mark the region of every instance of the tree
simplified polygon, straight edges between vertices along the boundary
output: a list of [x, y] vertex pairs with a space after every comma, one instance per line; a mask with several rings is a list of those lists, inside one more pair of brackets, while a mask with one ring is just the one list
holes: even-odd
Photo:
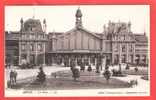
[[78, 69], [77, 68], [73, 68], [72, 71], [74, 80], [76, 81], [78, 77], [79, 78], [80, 77], [80, 73]]
[[129, 70], [129, 65], [127, 64], [125, 69], [128, 70]]
[[134, 68], [135, 72], [138, 72], [138, 67], [136, 67]]
[[109, 81], [111, 74], [109, 70], [107, 69], [106, 69], [103, 74], [107, 82], [108, 84], [109, 82]]
[[90, 72], [92, 71], [92, 68], [90, 64], [87, 70]]
[[40, 67], [39, 70], [39, 72], [37, 76], [37, 81], [41, 83], [44, 83], [46, 79], [46, 74], [44, 72], [42, 67]]

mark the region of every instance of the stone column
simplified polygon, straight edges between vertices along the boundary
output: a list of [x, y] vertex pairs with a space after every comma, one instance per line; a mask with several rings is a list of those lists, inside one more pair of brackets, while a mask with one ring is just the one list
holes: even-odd
[[43, 55], [43, 65], [45, 65], [45, 41], [44, 43], [44, 47], [43, 50], [44, 48]]
[[126, 63], [130, 62], [129, 61], [129, 55], [128, 50], [129, 50], [128, 46], [128, 42], [126, 45]]
[[37, 41], [35, 44], [35, 63], [37, 66], [37, 55], [38, 57], [37, 50]]
[[97, 64], [97, 58], [95, 56], [95, 67]]
[[140, 62], [141, 64], [144, 58], [142, 54], [140, 56]]
[[70, 62], [71, 60], [69, 56], [69, 60], [68, 64], [69, 62], [69, 67], [71, 67]]
[[19, 62], [18, 62], [20, 66], [21, 64], [21, 41], [19, 39]]
[[61, 62], [62, 60], [61, 65], [64, 66], [64, 55], [61, 55]]
[[29, 64], [30, 60], [30, 48], [29, 50], [30, 46], [29, 48], [30, 45], [27, 41], [27, 50], [26, 48], [27, 52], [27, 61]]
[[135, 43], [133, 46], [133, 63], [137, 63], [135, 61], [136, 57], [135, 52]]
[[85, 61], [84, 60], [84, 56], [82, 56], [81, 58], [82, 60], [83, 65]]
[[75, 55], [75, 66], [79, 65], [77, 63], [77, 57]]
[[111, 63], [114, 64], [114, 45], [113, 43], [112, 50], [112, 59]]
[[102, 69], [100, 70], [103, 70], [105, 68], [106, 64], [106, 59], [105, 55], [102, 59]]
[[88, 56], [88, 60], [89, 66], [91, 64], [90, 60], [90, 56]]
[[121, 55], [122, 51], [120, 50], [122, 50], [121, 45], [120, 43], [119, 46], [119, 65], [121, 62]]
[[51, 65], [53, 65], [53, 55], [51, 53]]

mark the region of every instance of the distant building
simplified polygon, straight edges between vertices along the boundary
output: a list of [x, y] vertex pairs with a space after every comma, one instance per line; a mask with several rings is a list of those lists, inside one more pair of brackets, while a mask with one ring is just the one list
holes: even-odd
[[[129, 63], [138, 64], [144, 64], [144, 65], [148, 64], [148, 41], [147, 37], [144, 33], [140, 34], [134, 33], [131, 30], [131, 23], [120, 22], [113, 22], [109, 21], [108, 25], [104, 25], [103, 29], [104, 29], [102, 33], [97, 33], [91, 32], [84, 28], [82, 21], [82, 11], [78, 8], [75, 15], [76, 20], [75, 23], [75, 27], [70, 30], [66, 32], [50, 32], [46, 35], [46, 20], [41, 24], [40, 20], [36, 19], [29, 19], [24, 22], [22, 18], [20, 22], [21, 24], [21, 30], [18, 32], [9, 32], [11, 33], [6, 32], [6, 63], [21, 64], [23, 60], [25, 60], [30, 63], [37, 65], [42, 64], [52, 65], [53, 64], [62, 64], [66, 66], [70, 66], [71, 62], [73, 62], [78, 65], [84, 62], [86, 65], [91, 64], [95, 64], [99, 63], [104, 65], [109, 64]], [[9, 58], [13, 57], [14, 59]]]

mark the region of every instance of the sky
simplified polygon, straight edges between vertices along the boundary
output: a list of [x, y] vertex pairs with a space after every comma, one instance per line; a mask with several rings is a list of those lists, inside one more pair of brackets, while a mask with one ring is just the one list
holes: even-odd
[[132, 32], [137, 33], [142, 33], [142, 35], [145, 31], [147, 35], [148, 36], [150, 32], [150, 10], [149, 5], [88, 5], [62, 6], [58, 6], [54, 5], [52, 6], [5, 6], [5, 30], [8, 31], [19, 31], [20, 29], [20, 21], [21, 17], [25, 21], [30, 18], [40, 19], [42, 24], [43, 23], [43, 19], [46, 19], [47, 25], [47, 32], [51, 32], [55, 31], [56, 32], [64, 32], [68, 31], [74, 27], [75, 27], [75, 16], [76, 10], [77, 10], [79, 6], [81, 10], [83, 15], [82, 18], [82, 22], [84, 27], [88, 30], [93, 32], [102, 33], [104, 24], [108, 25], [109, 20], [113, 22], [119, 22], [117, 21], [124, 22], [128, 22], [130, 21], [132, 25]]

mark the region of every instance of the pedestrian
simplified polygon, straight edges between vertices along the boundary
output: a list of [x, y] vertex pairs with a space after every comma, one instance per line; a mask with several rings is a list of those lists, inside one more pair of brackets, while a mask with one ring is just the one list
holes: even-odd
[[15, 85], [17, 82], [17, 75], [18, 75], [16, 70], [14, 70], [14, 77]]
[[17, 79], [17, 74], [16, 70], [11, 69], [10, 74], [10, 84], [11, 86], [16, 85]]
[[85, 70], [85, 66], [83, 62], [82, 62], [80, 67], [82, 68], [80, 70], [84, 72]]
[[14, 85], [14, 73], [12, 69], [11, 68], [10, 75], [10, 84], [11, 86]]

